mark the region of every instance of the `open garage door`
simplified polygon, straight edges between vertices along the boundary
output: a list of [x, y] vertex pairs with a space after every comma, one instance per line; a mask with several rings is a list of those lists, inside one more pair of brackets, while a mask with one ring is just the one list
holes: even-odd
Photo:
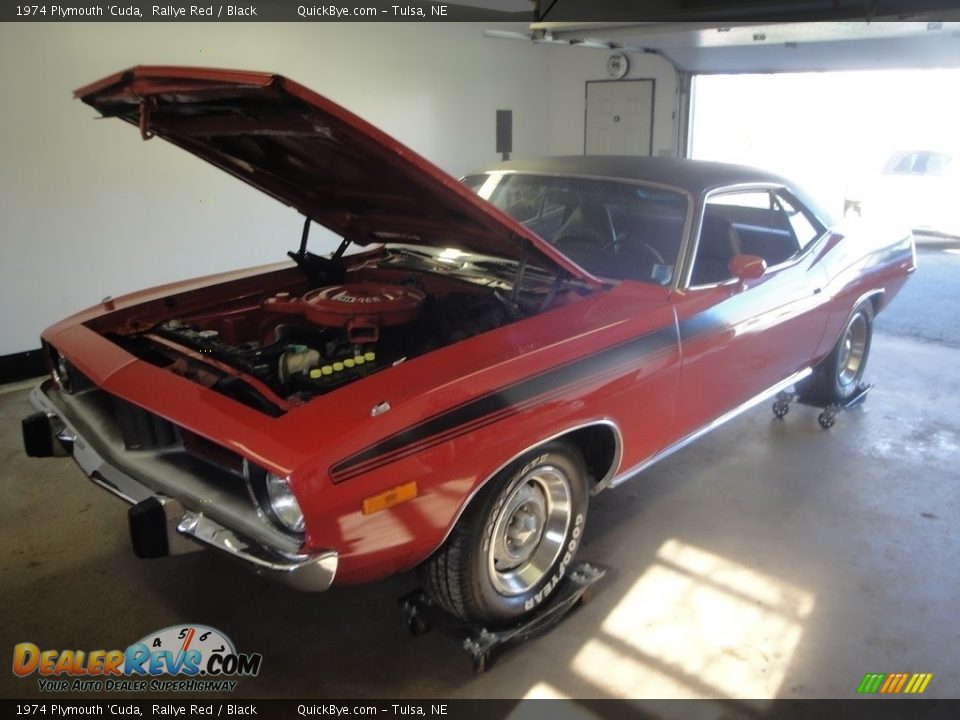
[[865, 219], [895, 222], [929, 234], [960, 235], [960, 135], [960, 69], [744, 75], [701, 75], [694, 78], [691, 157], [734, 162], [759, 166], [798, 180], [837, 215], [862, 215]]

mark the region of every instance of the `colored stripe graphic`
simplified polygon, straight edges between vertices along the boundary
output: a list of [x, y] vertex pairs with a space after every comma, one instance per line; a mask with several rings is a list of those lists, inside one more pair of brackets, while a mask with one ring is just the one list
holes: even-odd
[[933, 677], [933, 673], [866, 673], [857, 688], [857, 694], [923, 694]]
[[864, 677], [857, 689], [857, 693], [862, 694], [871, 694], [876, 693], [885, 677], [885, 674], [879, 673], [867, 673]]
[[543, 402], [583, 385], [598, 383], [626, 372], [626, 368], [642, 365], [661, 353], [675, 352], [678, 346], [676, 330], [672, 325], [576, 359], [472, 399], [381, 440], [334, 465], [330, 470], [332, 482], [339, 483], [476, 429], [519, 413], [537, 403]]
[[880, 695], [891, 695], [900, 691], [900, 687], [907, 678], [907, 673], [894, 673], [886, 678], [887, 680], [880, 689]]
[[920, 694], [924, 692], [933, 677], [933, 673], [915, 673], [911, 678], [904, 692], [911, 694]]

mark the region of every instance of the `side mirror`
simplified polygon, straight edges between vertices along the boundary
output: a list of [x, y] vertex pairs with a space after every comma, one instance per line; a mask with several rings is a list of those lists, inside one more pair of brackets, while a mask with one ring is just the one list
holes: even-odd
[[734, 277], [742, 281], [759, 278], [763, 276], [767, 268], [767, 264], [765, 260], [759, 256], [742, 254], [733, 257], [729, 263], [729, 270]]

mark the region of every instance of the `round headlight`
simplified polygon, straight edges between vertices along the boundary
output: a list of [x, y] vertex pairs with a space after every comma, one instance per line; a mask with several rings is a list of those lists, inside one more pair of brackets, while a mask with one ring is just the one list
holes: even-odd
[[55, 350], [53, 350], [54, 355], [53, 362], [53, 372], [54, 378], [61, 389], [67, 392], [71, 391], [71, 381], [68, 364], [64, 356]]
[[304, 527], [304, 517], [299, 505], [290, 487], [287, 479], [268, 472], [266, 479], [266, 491], [271, 510], [276, 519], [292, 532], [302, 532]]

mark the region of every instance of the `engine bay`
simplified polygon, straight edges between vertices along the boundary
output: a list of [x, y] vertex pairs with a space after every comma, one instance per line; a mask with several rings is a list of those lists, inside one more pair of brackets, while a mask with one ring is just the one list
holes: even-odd
[[556, 298], [547, 284], [518, 294], [444, 275], [404, 270], [378, 263], [367, 263], [334, 277], [342, 281], [318, 284], [301, 279], [284, 289], [270, 288], [204, 309], [175, 312], [179, 303], [167, 301], [162, 318], [152, 317], [150, 312], [125, 318], [122, 325], [104, 334], [136, 356], [275, 417], [309, 399], [431, 351], [535, 314]]

